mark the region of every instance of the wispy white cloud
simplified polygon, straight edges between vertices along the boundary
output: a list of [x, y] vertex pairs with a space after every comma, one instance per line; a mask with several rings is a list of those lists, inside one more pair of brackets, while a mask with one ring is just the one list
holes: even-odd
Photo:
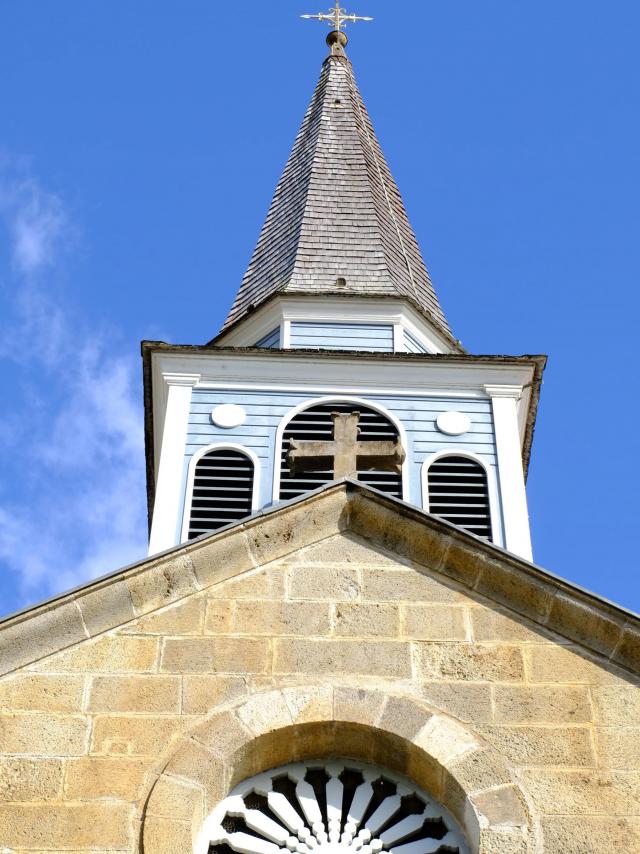
[[0, 562], [19, 584], [24, 602], [47, 596], [142, 557], [145, 549], [144, 476], [143, 434], [137, 359], [114, 349], [115, 330], [90, 328], [66, 298], [60, 283], [70, 247], [77, 240], [74, 225], [61, 200], [41, 187], [33, 175], [0, 162], [0, 240], [8, 247], [9, 261], [4, 272], [6, 328], [0, 338], [0, 357], [10, 364], [15, 386], [10, 413], [3, 414], [0, 447], [6, 463], [0, 486]]

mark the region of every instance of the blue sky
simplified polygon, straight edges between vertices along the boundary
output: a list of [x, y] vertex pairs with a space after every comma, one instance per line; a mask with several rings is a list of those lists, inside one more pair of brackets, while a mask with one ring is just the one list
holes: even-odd
[[[2, 375], [0, 430], [0, 614], [15, 610], [144, 556], [146, 537], [139, 340], [203, 343], [217, 333], [239, 283], [325, 55], [323, 26], [297, 18], [319, 9], [303, 0], [234, 4], [225, 18], [213, 0], [0, 0], [0, 363]], [[351, 28], [350, 58], [453, 330], [473, 353], [549, 353], [528, 489], [537, 563], [632, 609], [640, 610], [640, 576], [634, 532], [638, 529], [638, 326], [640, 270], [640, 75], [637, 58], [640, 6], [636, 0], [459, 1], [455, 2], [358, 0], [353, 10], [377, 19]]]

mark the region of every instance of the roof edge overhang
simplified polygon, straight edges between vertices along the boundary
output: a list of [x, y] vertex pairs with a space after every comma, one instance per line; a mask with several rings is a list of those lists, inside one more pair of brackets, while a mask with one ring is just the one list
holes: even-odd
[[[147, 559], [0, 621], [1, 676], [116, 628], [223, 581], [262, 566], [335, 535], [348, 532], [396, 558], [411, 561], [418, 573], [422, 565], [476, 595], [520, 616], [542, 632], [552, 632], [594, 655], [603, 667], [617, 667], [635, 674], [640, 673], [640, 616], [423, 511], [356, 482], [344, 479], [281, 505], [260, 512], [239, 523]], [[153, 583], [154, 574], [163, 581], [160, 586]]]
[[547, 355], [472, 355], [465, 353], [435, 354], [377, 353], [363, 351], [315, 350], [296, 349], [282, 350], [214, 346], [210, 344], [204, 345], [174, 345], [159, 341], [142, 341], [141, 346], [143, 374], [144, 418], [148, 524], [150, 532], [155, 499], [156, 475], [153, 371], [152, 360], [155, 353], [194, 356], [203, 355], [207, 356], [238, 355], [277, 359], [306, 359], [317, 361], [319, 354], [326, 361], [346, 359], [421, 364], [454, 364], [528, 366], [532, 369], [522, 447], [524, 475], [526, 480], [528, 473], [543, 375], [548, 359]]

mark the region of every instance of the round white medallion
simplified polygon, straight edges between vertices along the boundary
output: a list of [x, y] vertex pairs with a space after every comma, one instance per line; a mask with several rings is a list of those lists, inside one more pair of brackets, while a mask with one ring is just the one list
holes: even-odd
[[240, 426], [246, 421], [247, 414], [244, 408], [238, 405], [232, 404], [217, 405], [213, 410], [211, 416], [213, 423], [218, 427], [228, 429]]
[[454, 411], [450, 411], [441, 413], [436, 420], [436, 424], [439, 431], [447, 435], [454, 436], [459, 436], [468, 432], [471, 426], [471, 420], [466, 414]]

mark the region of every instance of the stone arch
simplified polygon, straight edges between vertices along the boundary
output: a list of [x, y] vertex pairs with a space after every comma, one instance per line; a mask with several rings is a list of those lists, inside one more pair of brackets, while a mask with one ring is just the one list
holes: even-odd
[[507, 760], [466, 727], [413, 695], [403, 694], [396, 686], [356, 687], [337, 685], [309, 685], [262, 691], [211, 712], [197, 727], [174, 744], [171, 756], [153, 776], [139, 810], [141, 825], [140, 850], [145, 854], [191, 854], [204, 819], [238, 783], [260, 772], [292, 762], [336, 755], [383, 766], [408, 777], [446, 807], [460, 823], [474, 852], [490, 854], [532, 851], [533, 826], [524, 795]]

